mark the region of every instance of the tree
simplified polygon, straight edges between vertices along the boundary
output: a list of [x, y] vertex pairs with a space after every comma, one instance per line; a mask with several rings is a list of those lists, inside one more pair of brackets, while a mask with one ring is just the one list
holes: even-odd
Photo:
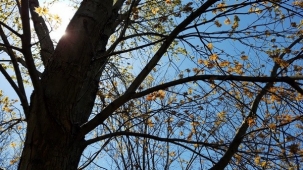
[[[50, 32], [60, 20], [60, 16], [49, 14], [48, 9], [55, 1], [42, 5], [36, 0], [8, 0], [1, 2], [0, 43], [3, 57], [0, 68], [2, 74], [18, 96], [19, 100], [11, 100], [1, 92], [1, 148], [3, 155], [3, 167], [23, 169], [80, 169], [98, 167], [114, 169], [168, 169], [174, 167], [185, 169], [301, 169], [303, 156], [302, 141], [303, 118], [302, 109], [303, 92], [302, 87], [302, 48], [303, 24], [302, 19], [303, 9], [302, 1], [298, 0], [291, 2], [285, 0], [253, 1], [225, 1], [209, 0], [205, 1], [157, 0], [85, 0], [80, 3], [71, 1], [77, 10], [67, 27], [65, 35], [57, 42], [50, 37]], [[25, 87], [28, 83], [33, 89], [30, 97]]]

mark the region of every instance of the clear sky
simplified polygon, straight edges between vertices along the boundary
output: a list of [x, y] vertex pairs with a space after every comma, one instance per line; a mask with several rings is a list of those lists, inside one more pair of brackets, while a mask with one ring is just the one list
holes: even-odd
[[[220, 54], [219, 56], [220, 60], [237, 60], [245, 64], [246, 61], [238, 60], [243, 53], [249, 56], [249, 62], [259, 67], [262, 72], [269, 74], [269, 70], [272, 66], [273, 62], [263, 67], [257, 65], [261, 63], [267, 63], [263, 62], [269, 58], [263, 54], [265, 53], [261, 54], [242, 44], [237, 41], [229, 40], [223, 41], [205, 37], [205, 43], [213, 43], [215, 49], [213, 52]], [[160, 74], [158, 71], [157, 75], [159, 78], [159, 82], [166, 80], [171, 80], [176, 79], [180, 71], [184, 71], [185, 78], [186, 76], [185, 70], [189, 68], [191, 69], [195, 67], [206, 68], [198, 64], [197, 65], [198, 59], [208, 59], [209, 56], [201, 55], [196, 55], [189, 45], [185, 44], [178, 44], [182, 47], [188, 50], [187, 53], [194, 57], [190, 59], [180, 54], [175, 58], [171, 57], [165, 57], [160, 61], [160, 65], [156, 67], [160, 70]], [[60, 27], [50, 33], [51, 37], [57, 41], [58, 41], [61, 36], [64, 32], [66, 26], [73, 15], [74, 11], [72, 7], [68, 6], [67, 2], [59, 2], [52, 5], [50, 9], [50, 13], [59, 15], [62, 22]], [[227, 19], [223, 17], [219, 19], [222, 24], [222, 27], [218, 27], [214, 24], [210, 23], [206, 25], [202, 25], [198, 27], [199, 31], [206, 33], [210, 33], [223, 30], [228, 30], [232, 26], [224, 24], [224, 20]], [[252, 19], [257, 21], [253, 24], [256, 24], [264, 22], [260, 16], [261, 15], [255, 14], [255, 16], [248, 17], [243, 15], [241, 17], [239, 14], [240, 24], [239, 29], [244, 28], [251, 23]], [[1, 73], [0, 75], [0, 89], [4, 91], [4, 95], [6, 95], [12, 98], [17, 98], [17, 96], [5, 79]], [[133, 54], [138, 58], [129, 60], [134, 69], [134, 73], [138, 73], [145, 63], [139, 60], [140, 54]], [[269, 27], [261, 27], [260, 31], [273, 30], [277, 31], [283, 27], [275, 27], [275, 23]], [[259, 41], [258, 44], [256, 39], [251, 39], [246, 43], [255, 43], [254, 45], [262, 46], [263, 42]], [[203, 45], [199, 39], [195, 39], [190, 42], [203, 48]], [[170, 68], [166, 68], [171, 60], [172, 59], [180, 58], [180, 61], [173, 63], [176, 65], [170, 65]], [[215, 15], [210, 12], [201, 18], [210, 19]], [[191, 28], [181, 34], [185, 34], [191, 32], [196, 32], [195, 28]], [[31, 92], [31, 87], [27, 86], [28, 98]], [[295, 22], [299, 22], [301, 18], [293, 18], [292, 21]], [[176, 23], [180, 22], [184, 18], [185, 14], [183, 17], [177, 19]], [[237, 11], [240, 12], [247, 12], [248, 9], [243, 9], [243, 11]], [[230, 20], [233, 21], [233, 15], [230, 15]], [[4, 57], [5, 58], [4, 54], [0, 54], [0, 58]], [[214, 36], [224, 36], [219, 34], [218, 34]], [[224, 52], [220, 51], [224, 48]], [[105, 165], [102, 161], [101, 165]], [[165, 79], [162, 77], [165, 75]], [[231, 56], [225, 55], [230, 54]], [[90, 150], [87, 151], [89, 154]], [[283, 25], [287, 27], [288, 25]], [[210, 36], [210, 34], [205, 36]], [[279, 40], [283, 39], [277, 38]], [[43, 6], [43, 3], [40, 4]], [[285, 23], [289, 24], [289, 22]]]

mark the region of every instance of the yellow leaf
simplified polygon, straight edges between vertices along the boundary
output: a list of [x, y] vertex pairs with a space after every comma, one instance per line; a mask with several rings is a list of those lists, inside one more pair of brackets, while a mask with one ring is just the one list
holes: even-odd
[[247, 120], [248, 125], [251, 127], [254, 125], [255, 125], [255, 119], [251, 117], [250, 116]]
[[259, 165], [260, 163], [260, 158], [261, 160], [260, 156], [256, 156], [254, 159], [255, 164]]
[[198, 64], [203, 64], [203, 60], [202, 59], [198, 59]]
[[151, 119], [148, 119], [146, 123], [148, 126], [152, 128], [153, 126], [154, 128], [154, 125]]
[[61, 17], [60, 19], [59, 15], [55, 14], [54, 16], [53, 14], [53, 18], [56, 22], [61, 23]]
[[157, 98], [158, 96], [161, 100], [165, 98], [165, 91], [161, 90], [159, 90], [157, 94]]
[[47, 8], [43, 7], [36, 7], [35, 10], [36, 13], [40, 16], [48, 14], [48, 12], [49, 12]]
[[207, 46], [211, 51], [213, 48], [213, 44], [212, 43], [208, 43]]
[[214, 67], [214, 63], [207, 60], [203, 60], [204, 65], [208, 67], [210, 69]]
[[277, 127], [276, 126], [274, 123], [270, 123], [269, 125], [268, 123], [268, 127], [273, 130]]
[[267, 163], [266, 161], [263, 161], [261, 164], [262, 167], [265, 167]]
[[299, 101], [303, 100], [303, 95], [299, 93], [296, 97], [296, 100]]
[[275, 62], [281, 66], [281, 67], [285, 68], [289, 66], [289, 63], [288, 62], [281, 59], [277, 57], [276, 57], [273, 59], [274, 61]]
[[171, 0], [165, 0], [166, 4], [171, 4], [172, 3]]
[[177, 154], [174, 152], [175, 151], [171, 152], [168, 154], [172, 157], [173, 157]]
[[193, 89], [191, 88], [188, 89], [188, 93], [190, 96], [193, 92]]
[[222, 67], [226, 67], [231, 63], [228, 61], [221, 61], [223, 62], [219, 63], [219, 66]]
[[10, 145], [11, 147], [15, 148], [16, 144], [17, 143], [11, 142]]
[[231, 24], [231, 22], [229, 18], [228, 18], [223, 22], [227, 25]]
[[194, 121], [190, 123], [192, 127], [193, 126], [194, 127], [200, 125], [200, 123], [196, 121]]
[[225, 3], [221, 3], [216, 6], [221, 9], [217, 9], [221, 12], [225, 11], [225, 9], [224, 7], [226, 6]]
[[152, 11], [153, 14], [157, 14], [159, 10], [159, 8], [153, 8]]
[[223, 112], [218, 113], [217, 115], [220, 120], [224, 120], [226, 116], [226, 112], [223, 111]]
[[291, 115], [287, 114], [282, 116], [284, 117], [283, 118], [282, 123], [288, 123], [292, 121], [292, 119]]
[[258, 8], [257, 9], [256, 7], [254, 12], [257, 14], [261, 14], [262, 12], [262, 10]]
[[151, 94], [147, 95], [146, 99], [147, 101], [151, 101], [155, 99], [155, 96]]
[[238, 62], [235, 66], [235, 69], [238, 70], [242, 69], [243, 67], [243, 65], [239, 63]]
[[215, 53], [210, 56], [210, 60], [213, 60], [214, 61], [218, 59], [218, 55]]

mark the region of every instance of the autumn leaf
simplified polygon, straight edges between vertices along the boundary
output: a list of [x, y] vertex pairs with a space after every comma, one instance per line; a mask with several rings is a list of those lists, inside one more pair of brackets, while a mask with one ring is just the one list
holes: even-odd
[[211, 51], [213, 48], [213, 44], [212, 43], [208, 43], [207, 46]]
[[225, 9], [224, 7], [226, 6], [225, 3], [220, 3], [217, 5], [218, 6], [216, 7], [221, 9], [217, 9], [221, 12], [225, 11]]
[[18, 163], [18, 159], [14, 159], [10, 160], [10, 165], [12, 165], [16, 163], [17, 161]]
[[303, 99], [303, 95], [299, 93], [296, 97], [296, 101], [302, 101]]
[[187, 140], [190, 141], [192, 140], [193, 132], [189, 132], [191, 133], [187, 136]]
[[288, 123], [292, 121], [292, 116], [288, 114], [284, 115], [282, 117], [282, 122], [280, 123]]
[[224, 120], [226, 117], [226, 112], [223, 111], [217, 114], [217, 115], [220, 120]]
[[242, 55], [241, 58], [243, 60], [248, 60], [248, 56], [244, 55]]
[[169, 156], [173, 157], [177, 155], [176, 154], [173, 150], [173, 152], [171, 152], [170, 151]]
[[217, 27], [221, 27], [223, 25], [217, 20], [216, 19], [215, 24]]
[[56, 15], [53, 15], [53, 18], [56, 22], [61, 23], [62, 20], [61, 19], [58, 14], [54, 14]]
[[45, 7], [36, 7], [35, 10], [36, 13], [40, 16], [48, 14], [49, 10]]
[[210, 69], [214, 67], [215, 66], [213, 61], [203, 60], [205, 61], [203, 61], [205, 66]]
[[147, 119], [146, 124], [150, 127], [152, 127], [150, 128], [154, 127], [154, 124], [151, 119]]
[[218, 55], [215, 53], [210, 56], [210, 60], [214, 61], [218, 59]]
[[288, 147], [290, 152], [294, 154], [296, 154], [300, 149], [299, 144], [294, 143], [289, 146]]
[[248, 125], [251, 127], [255, 125], [256, 124], [255, 119], [256, 118], [249, 117], [247, 120]]
[[16, 143], [15, 142], [11, 142], [10, 145], [11, 147], [15, 148], [16, 147]]
[[204, 63], [202, 59], [198, 59], [198, 64], [203, 64]]
[[261, 167], [264, 167], [262, 168], [266, 167], [267, 163], [268, 162], [265, 161], [261, 162]]
[[149, 94], [148, 96], [147, 94], [146, 100], [149, 101], [155, 100], [155, 96], [151, 94]]
[[187, 94], [188, 93], [190, 96], [193, 92], [193, 89], [192, 88], [188, 88]]
[[165, 91], [163, 90], [159, 90], [157, 96], [157, 98], [158, 96], [161, 100], [165, 98]]
[[277, 57], [273, 58], [274, 61], [275, 62], [281, 66], [283, 68], [285, 68], [289, 66], [289, 63], [287, 61], [283, 61], [285, 60], [278, 58], [280, 57]]
[[160, 9], [158, 7], [156, 8], [152, 8], [152, 12], [153, 14], [157, 14]]
[[274, 123], [270, 123], [269, 125], [268, 123], [268, 127], [273, 130], [277, 127], [276, 126]]
[[223, 61], [219, 63], [219, 66], [222, 67], [226, 67], [230, 65], [230, 62], [228, 61]]
[[231, 22], [229, 18], [228, 18], [226, 19], [225, 19], [224, 23], [227, 25], [231, 24]]
[[167, 4], [171, 4], [172, 3], [171, 0], [165, 0], [166, 5]]

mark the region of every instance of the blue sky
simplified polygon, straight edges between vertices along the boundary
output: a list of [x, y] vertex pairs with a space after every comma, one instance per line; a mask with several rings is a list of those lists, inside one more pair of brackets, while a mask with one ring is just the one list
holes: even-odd
[[[247, 66], [248, 62], [257, 69], [256, 74], [262, 72], [268, 75], [273, 63], [264, 52], [262, 53], [258, 52], [258, 51], [241, 44], [233, 40], [217, 40], [214, 38], [209, 38], [205, 37], [203, 40], [205, 44], [212, 42], [215, 48], [214, 48], [213, 52], [218, 53], [220, 60], [236, 60]], [[157, 67], [159, 71], [155, 73], [155, 85], [161, 82], [169, 81], [177, 78], [182, 70], [185, 78], [187, 76], [186, 69], [190, 69], [194, 67], [203, 68], [206, 70], [205, 66], [197, 64], [197, 60], [201, 58], [202, 59], [207, 60], [208, 58], [207, 54], [203, 55], [198, 55], [192, 51], [190, 47], [184, 43], [179, 43], [180, 47], [187, 49], [188, 56], [178, 54], [177, 57], [172, 57], [172, 55], [164, 56]], [[222, 16], [219, 20], [222, 25], [223, 26], [219, 28], [211, 22], [211, 23], [199, 26], [198, 29], [202, 32], [207, 32], [211, 33], [216, 31], [229, 30], [232, 24], [231, 25], [225, 25], [223, 21], [227, 18]], [[262, 20], [261, 15], [256, 14], [252, 17], [238, 15], [240, 19], [240, 25], [238, 29], [244, 28], [251, 23], [252, 19], [257, 21], [253, 24], [263, 23], [266, 18]], [[266, 30], [275, 31], [282, 30], [282, 27], [288, 27], [290, 22], [298, 22], [303, 18], [293, 17], [291, 20], [279, 25], [274, 23], [270, 26], [260, 26], [259, 28], [261, 32]], [[147, 58], [139, 59], [143, 53], [137, 53], [130, 57], [137, 57], [126, 61], [122, 65], [128, 62], [132, 64], [134, 69], [133, 70], [134, 74], [138, 73], [143, 66], [142, 61]], [[10, 96], [10, 98], [17, 98], [15, 93], [5, 80], [1, 74], [0, 76], [0, 87], [4, 92], [4, 94]], [[255, 43], [260, 47], [269, 45], [265, 41], [253, 39], [248, 39], [246, 40], [242, 40], [248, 43]], [[200, 41], [199, 39], [195, 39], [187, 38], [193, 45], [198, 45], [207, 52], [207, 50]], [[282, 41], [278, 45], [285, 46], [285, 38], [269, 35], [268, 40], [275, 38], [277, 42]], [[64, 18], [64, 24], [72, 15], [58, 14]], [[193, 28], [183, 31], [181, 35], [197, 31]], [[242, 54], [249, 56], [249, 60], [245, 61], [239, 60]], [[211, 19], [214, 15], [210, 12], [201, 18]], [[181, 21], [187, 15], [181, 14], [184, 16], [174, 21], [177, 23]], [[188, 91], [186, 86], [182, 88], [179, 86], [180, 92]], [[31, 87], [27, 87], [28, 97], [30, 96], [31, 91]], [[232, 13], [229, 17], [232, 23], [234, 15]], [[205, 73], [217, 73], [213, 70], [209, 70]], [[57, 5], [54, 10], [55, 11], [60, 12]], [[245, 12], [249, 9], [244, 9], [237, 12]], [[205, 84], [201, 83], [198, 85], [205, 86]], [[157, 108], [158, 104], [154, 104], [155, 108]], [[103, 164], [102, 160], [97, 163]], [[190, 56], [194, 57], [191, 59], [187, 58]], [[65, 26], [61, 27], [63, 31]], [[176, 62], [177, 58], [181, 60]], [[191, 70], [191, 76], [194, 72]], [[220, 51], [224, 48], [224, 52]], [[152, 56], [152, 52], [148, 55]], [[174, 61], [174, 64], [169, 62]], [[205, 89], [210, 90], [209, 87]], [[184, 2], [190, 2], [189, 0]], [[253, 29], [249, 30], [253, 32]], [[222, 108], [216, 108], [219, 110]]]

